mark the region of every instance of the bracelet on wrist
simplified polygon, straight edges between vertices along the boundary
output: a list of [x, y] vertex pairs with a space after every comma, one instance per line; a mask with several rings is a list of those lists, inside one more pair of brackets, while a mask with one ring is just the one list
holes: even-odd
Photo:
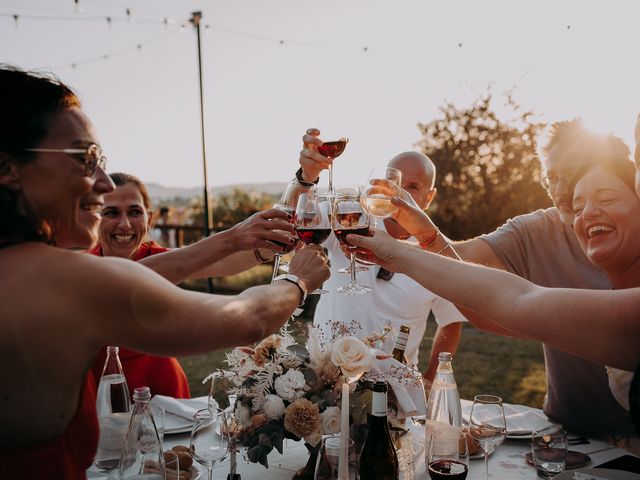
[[255, 249], [254, 248], [253, 253], [257, 261], [261, 264], [263, 264], [271, 261], [273, 259], [268, 258], [264, 258], [261, 254], [259, 249]]
[[301, 167], [296, 171], [295, 175], [297, 182], [301, 185], [305, 187], [312, 187], [318, 184], [319, 180], [319, 177], [312, 182], [311, 182], [304, 180], [302, 176], [303, 172], [302, 167]]
[[437, 252], [433, 252], [436, 254], [441, 254], [447, 250], [448, 248], [452, 247], [452, 244], [448, 241], [446, 241], [446, 243], [444, 247], [440, 250]]
[[440, 233], [439, 229], [436, 228], [433, 234], [431, 235], [424, 241], [419, 244], [422, 249], [426, 250], [434, 245]]

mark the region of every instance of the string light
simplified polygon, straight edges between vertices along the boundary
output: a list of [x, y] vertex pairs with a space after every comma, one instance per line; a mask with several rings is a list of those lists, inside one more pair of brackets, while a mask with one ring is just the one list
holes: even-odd
[[16, 29], [19, 28], [19, 16], [16, 14], [14, 14], [13, 17], [15, 24]]

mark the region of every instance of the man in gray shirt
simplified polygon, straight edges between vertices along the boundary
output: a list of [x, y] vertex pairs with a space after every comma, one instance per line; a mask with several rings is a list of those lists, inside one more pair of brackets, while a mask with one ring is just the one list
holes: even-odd
[[[555, 207], [515, 217], [492, 233], [455, 244], [456, 251], [465, 260], [506, 270], [545, 287], [608, 289], [611, 285], [604, 272], [590, 263], [580, 248], [572, 228], [573, 214], [569, 189], [569, 184], [574, 175], [586, 163], [585, 156], [578, 153], [586, 132], [579, 121], [555, 123], [551, 139], [544, 149], [541, 161], [545, 175], [541, 182], [554, 202]], [[610, 392], [604, 366], [568, 354], [544, 344], [547, 379], [547, 394], [544, 407], [545, 414], [561, 422], [568, 430], [595, 433], [621, 435], [636, 433], [629, 415], [616, 401]], [[513, 335], [487, 320], [486, 329], [495, 333]], [[614, 148], [627, 148], [622, 141], [612, 136], [607, 139]], [[436, 251], [442, 247], [437, 243], [432, 249]]]

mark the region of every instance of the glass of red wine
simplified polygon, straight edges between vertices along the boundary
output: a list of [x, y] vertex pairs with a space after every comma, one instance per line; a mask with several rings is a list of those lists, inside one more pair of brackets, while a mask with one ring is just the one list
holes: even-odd
[[466, 479], [468, 472], [468, 445], [466, 436], [462, 428], [450, 425], [443, 422], [432, 422], [432, 433], [433, 437], [426, 453], [427, 467], [429, 475], [432, 480], [462, 480]]
[[[298, 196], [302, 193], [307, 191], [309, 187], [303, 187], [296, 180], [289, 182], [279, 202], [272, 207], [281, 210], [287, 213], [288, 222], [293, 222], [293, 218], [295, 213]], [[287, 272], [288, 265], [281, 261], [281, 257], [294, 249], [297, 243], [298, 239], [294, 237], [294, 241], [292, 243], [286, 244], [272, 240], [273, 243], [283, 248], [285, 251], [279, 252], [274, 250], [274, 265], [272, 275], [272, 281], [277, 276], [280, 269]]]
[[[325, 141], [322, 145], [317, 147], [317, 151], [327, 158], [334, 159], [341, 155], [345, 149], [348, 142], [348, 138], [342, 137], [335, 141]], [[333, 185], [332, 170], [332, 165], [330, 165], [328, 169], [329, 175], [329, 183], [328, 188], [331, 195], [334, 191]]]
[[369, 216], [362, 207], [361, 202], [361, 198], [359, 193], [336, 193], [333, 198], [332, 221], [332, 228], [343, 250], [350, 259], [350, 271], [351, 279], [350, 283], [337, 289], [337, 293], [341, 294], [354, 295], [365, 294], [370, 293], [371, 288], [358, 284], [356, 280], [357, 267], [355, 263], [357, 251], [365, 255], [370, 253], [368, 250], [356, 247], [348, 243], [346, 239], [347, 235], [351, 234], [362, 235], [368, 235], [370, 221]]
[[[329, 200], [327, 196], [318, 195], [316, 188], [311, 188], [307, 193], [303, 193], [299, 196], [293, 222], [295, 227], [296, 233], [301, 241], [308, 245], [319, 245], [325, 241], [331, 233], [330, 209]], [[322, 289], [317, 289], [309, 294], [325, 294], [330, 292]]]

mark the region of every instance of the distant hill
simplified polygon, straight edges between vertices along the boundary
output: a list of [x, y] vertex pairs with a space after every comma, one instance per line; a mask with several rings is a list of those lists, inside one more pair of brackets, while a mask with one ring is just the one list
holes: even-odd
[[[153, 202], [157, 203], [161, 201], [179, 197], [188, 199], [202, 196], [202, 187], [182, 188], [184, 187], [167, 187], [154, 183], [146, 183], [148, 192]], [[210, 188], [210, 193], [213, 197], [232, 192], [234, 188], [240, 188], [246, 191], [254, 191], [260, 193], [266, 193], [272, 195], [277, 195], [281, 194], [285, 187], [285, 183], [277, 182], [272, 182], [268, 183], [257, 183], [239, 184]]]

